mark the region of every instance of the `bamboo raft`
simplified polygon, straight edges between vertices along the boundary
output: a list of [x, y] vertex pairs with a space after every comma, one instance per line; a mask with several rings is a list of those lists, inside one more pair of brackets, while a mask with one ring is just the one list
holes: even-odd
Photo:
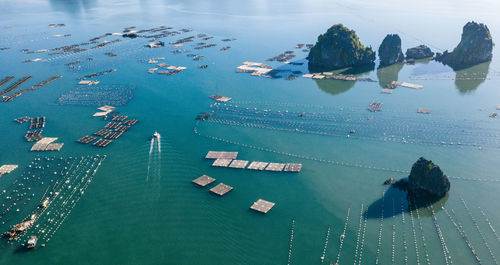
[[0, 92], [0, 96], [4, 96], [4, 95], [9, 93], [13, 91], [26, 82], [30, 79], [31, 79], [32, 76], [24, 76], [16, 81]]
[[38, 90], [40, 88], [62, 77], [63, 76], [57, 75], [59, 76], [54, 76], [47, 79], [33, 86], [26, 89], [21, 90], [9, 95], [2, 99], [3, 102], [9, 102], [18, 97], [30, 91]]
[[15, 78], [14, 76], [7, 76], [1, 80], [0, 81], [0, 87], [11, 81], [11, 80]]
[[77, 140], [77, 142], [85, 144], [87, 144], [97, 139], [97, 137], [93, 136], [87, 136], [89, 135], [85, 136]]
[[2, 176], [2, 175], [11, 173], [13, 171], [18, 168], [18, 165], [3, 165], [1, 166], [0, 167], [0, 176]]

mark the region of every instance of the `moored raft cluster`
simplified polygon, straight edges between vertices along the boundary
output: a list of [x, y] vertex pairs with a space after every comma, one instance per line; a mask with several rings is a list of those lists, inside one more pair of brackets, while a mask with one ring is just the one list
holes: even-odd
[[[94, 136], [86, 135], [77, 140], [77, 143], [88, 144], [94, 141], [93, 146], [101, 147], [105, 147], [109, 145], [114, 140], [119, 138], [134, 125], [138, 123], [138, 119], [128, 119], [128, 116], [116, 113], [112, 113], [111, 121], [110, 121], [101, 129], [93, 133]], [[110, 106], [104, 106], [98, 109], [109, 110], [111, 111], [105, 114], [107, 115], [116, 109]], [[103, 138], [98, 138], [97, 136], [101, 137]]]
[[[207, 159], [215, 159], [212, 166], [217, 167], [224, 167], [244, 169], [250, 161], [242, 160], [236, 160], [238, 152], [211, 151], [209, 151], [205, 157]], [[274, 163], [254, 161], [246, 168], [253, 170], [261, 170], [280, 172], [300, 172], [302, 168], [302, 164], [288, 163]]]

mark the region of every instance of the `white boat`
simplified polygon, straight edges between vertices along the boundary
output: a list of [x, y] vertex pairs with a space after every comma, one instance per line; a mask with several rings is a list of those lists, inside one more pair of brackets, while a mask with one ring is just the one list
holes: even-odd
[[161, 137], [159, 133], [155, 131], [153, 135], [154, 138], [159, 139]]

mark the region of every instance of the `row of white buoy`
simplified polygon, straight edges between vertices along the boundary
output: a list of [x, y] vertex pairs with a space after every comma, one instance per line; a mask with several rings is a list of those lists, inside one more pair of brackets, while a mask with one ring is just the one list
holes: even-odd
[[343, 230], [342, 234], [340, 236], [340, 242], [337, 257], [335, 265], [336, 264], [340, 264], [340, 261], [341, 253], [344, 241], [346, 234], [347, 227], [349, 222], [350, 210], [350, 208], [349, 207], [347, 213]]
[[[482, 264], [477, 252], [471, 242], [466, 233], [463, 229], [462, 225], [459, 223], [453, 218], [445, 207], [442, 207], [443, 210], [460, 235], [464, 241], [474, 257], [476, 262], [481, 265]], [[452, 214], [456, 216], [452, 208]]]
[[[301, 111], [290, 111], [286, 110], [282, 111], [269, 109], [261, 110], [249, 107], [245, 108], [236, 106], [212, 104], [210, 107], [212, 111], [212, 117], [231, 117], [242, 121], [251, 120], [255, 120], [263, 123], [270, 122], [276, 122], [287, 123], [284, 119], [294, 120], [287, 122], [290, 124], [303, 124], [304, 121], [315, 121], [336, 122], [335, 127], [342, 125], [342, 122], [353, 123], [350, 125], [363, 126], [367, 124], [374, 126], [372, 119], [368, 119], [364, 109], [360, 109], [352, 113], [308, 113]], [[494, 130], [485, 129], [485, 132], [479, 131], [476, 123], [471, 121], [470, 122], [461, 120], [451, 124], [449, 119], [439, 119], [434, 116], [430, 119], [421, 115], [416, 119], [412, 117], [407, 120], [395, 122], [394, 118], [385, 116], [377, 116], [376, 128], [382, 128], [392, 132], [397, 131], [401, 132], [405, 131], [407, 132], [411, 129], [422, 132], [424, 136], [432, 135], [437, 136], [445, 136], [459, 132], [464, 135], [477, 136], [477, 135], [498, 137], [500, 135]], [[469, 129], [472, 131], [466, 131], [462, 129]], [[440, 130], [440, 134], [435, 132]], [[401, 113], [401, 110], [395, 113]], [[271, 119], [276, 117], [277, 120]], [[397, 116], [401, 120], [400, 115]]]
[[362, 202], [361, 206], [360, 213], [358, 230], [357, 235], [355, 252], [354, 259], [354, 265], [356, 265], [357, 260], [359, 252], [358, 253], [360, 242], [360, 237], [362, 229], [363, 223], [363, 213], [364, 205]]
[[[422, 239], [424, 251], [425, 251], [425, 257], [428, 265], [430, 265], [430, 260], [427, 247], [426, 240], [424, 235], [424, 231], [421, 218], [420, 217], [419, 210], [417, 206], [415, 209], [415, 210], [417, 217], [417, 219], [419, 223], [420, 231]], [[415, 202], [414, 203], [415, 205]]]
[[500, 238], [493, 226], [493, 225], [484, 211], [479, 207], [477, 208], [480, 210], [481, 214], [485, 219], [485, 221], [488, 225], [491, 231], [499, 242], [500, 242]]
[[329, 226], [328, 228], [324, 244], [324, 247], [321, 258], [321, 264], [323, 264], [326, 256], [327, 247], [329, 239], [331, 229], [330, 228]]
[[[249, 126], [259, 127], [258, 124], [279, 126], [283, 127], [296, 129], [315, 128], [315, 131], [343, 131], [354, 128], [362, 132], [376, 132], [392, 136], [399, 135], [406, 138], [413, 138], [408, 134], [416, 134], [422, 139], [421, 142], [425, 142], [424, 139], [430, 139], [426, 141], [438, 138], [443, 140], [450, 139], [447, 141], [463, 142], [474, 141], [480, 135], [483, 141], [485, 137], [494, 137], [496, 141], [500, 135], [497, 131], [491, 131], [487, 128], [479, 128], [473, 124], [468, 124], [460, 123], [460, 126], [439, 121], [437, 124], [432, 124], [432, 121], [426, 120], [419, 122], [411, 121], [415, 124], [408, 124], [400, 122], [392, 124], [393, 120], [385, 120], [378, 118], [376, 123], [364, 116], [356, 118], [349, 118], [333, 116], [321, 116], [315, 117], [308, 114], [304, 114], [292, 113], [292, 115], [282, 115], [270, 116], [267, 114], [262, 117], [256, 117], [251, 113], [231, 113], [229, 114], [214, 112], [209, 120], [217, 120], [235, 124], [249, 124]], [[423, 126], [422, 122], [426, 123]]]
[[362, 237], [359, 254], [358, 260], [357, 264], [360, 265], [362, 264], [363, 251], [364, 249], [366, 233], [367, 221], [368, 218], [367, 217], [368, 211], [365, 211], [363, 217], [364, 221], [363, 222], [363, 226]]
[[[104, 158], [101, 158], [99, 162], [97, 167], [95, 167], [95, 168], [92, 175], [84, 182], [84, 184], [83, 188], [79, 188], [78, 190], [80, 194], [77, 198], [72, 200], [71, 204], [68, 211], [64, 214], [64, 216], [60, 222], [58, 223], [56, 228], [47, 240], [48, 241], [50, 240], [59, 229], [66, 219], [70, 214], [73, 209], [81, 198], [88, 185], [91, 181], [97, 170]], [[70, 198], [66, 199], [69, 200]], [[88, 170], [87, 173], [89, 172]]]
[[292, 219], [292, 223], [290, 232], [289, 249], [288, 256], [288, 260], [287, 265], [290, 265], [291, 263], [292, 250], [293, 246], [294, 232], [295, 221], [296, 220]]
[[391, 260], [392, 264], [395, 264], [395, 249], [396, 231], [396, 225], [395, 218], [396, 214], [395, 209], [395, 203], [393, 198], [392, 200], [392, 218], [393, 222], [392, 229], [392, 243]]
[[99, 156], [89, 156], [81, 158], [77, 165], [67, 171], [67, 176], [64, 181], [54, 187], [55, 188], [52, 192], [53, 196], [48, 205], [40, 212], [36, 214], [35, 229], [32, 233], [38, 234], [41, 240], [49, 241], [59, 229], [83, 194], [84, 191], [97, 171], [97, 168], [105, 157]]
[[441, 229], [438, 223], [437, 219], [436, 214], [433, 207], [432, 206], [428, 206], [430, 207], [426, 207], [432, 212], [432, 218], [435, 228], [437, 234], [441, 244], [445, 261], [446, 264], [453, 264], [452, 258], [451, 257], [450, 252], [447, 246]]
[[385, 192], [383, 192], [382, 195], [382, 204], [381, 211], [379, 219], [380, 221], [379, 225], [378, 240], [377, 248], [376, 253], [376, 259], [375, 264], [379, 264], [380, 260], [381, 248], [382, 239], [383, 225], [384, 217], [385, 199]]
[[[442, 139], [443, 135], [449, 138], [450, 134], [440, 133], [435, 135], [439, 139], [415, 139], [415, 137], [405, 136], [393, 136], [385, 137], [381, 135], [377, 136], [365, 136], [358, 134], [353, 134], [343, 133], [348, 131], [347, 129], [342, 132], [334, 133], [318, 130], [307, 130], [296, 127], [289, 128], [277, 127], [266, 125], [260, 125], [246, 122], [242, 123], [232, 121], [216, 119], [210, 119], [205, 121], [208, 122], [226, 125], [252, 128], [263, 129], [296, 133], [310, 134], [322, 136], [327, 136], [360, 139], [364, 140], [410, 144], [415, 144], [429, 146], [464, 148], [472, 148], [481, 150], [484, 149], [498, 149], [500, 144], [498, 140], [480, 143], [474, 142], [469, 142], [469, 140], [477, 141], [479, 138], [464, 138]], [[485, 138], [480, 138], [481, 140], [485, 140]], [[423, 134], [427, 137], [431, 136]]]
[[494, 262], [498, 265], [498, 262], [486, 239], [479, 226], [477, 221], [470, 210], [468, 206], [463, 198], [460, 198], [464, 207], [466, 210], [466, 211], [472, 220], [473, 223], [483, 242], [483, 243], [488, 250], [491, 257]]
[[413, 239], [416, 253], [417, 265], [420, 265], [420, 258], [419, 249], [417, 241], [417, 238], [415, 224], [413, 213], [410, 209], [409, 213], [411, 218], [411, 222], [413, 235]]
[[[55, 200], [50, 200], [47, 206], [40, 210], [37, 208], [34, 210], [32, 212], [26, 219], [31, 217], [29, 216], [34, 216], [33, 221], [34, 219], [34, 221], [31, 226], [18, 236], [24, 241], [23, 237], [27, 235], [28, 231], [35, 225], [36, 229], [40, 225], [36, 223], [42, 215], [48, 210], [54, 201]], [[83, 156], [80, 161], [72, 158], [70, 158], [73, 162], [69, 168], [66, 172], [65, 176], [60, 180], [59, 180], [53, 185], [53, 189], [50, 193], [51, 195], [55, 195], [57, 196], [59, 194], [56, 194], [57, 190], [63, 185], [64, 185], [65, 181], [61, 181], [66, 178], [67, 178], [73, 167], [77, 168], [79, 164], [75, 164], [78, 163], [82, 163], [83, 161]], [[43, 197], [42, 200], [44, 199]]]
[[408, 265], [408, 248], [406, 238], [406, 234], [405, 230], [406, 224], [405, 215], [405, 211], [404, 207], [403, 200], [401, 200], [401, 211], [402, 225], [403, 229], [402, 230], [403, 244], [404, 260], [404, 264], [407, 265]]
[[287, 156], [304, 159], [325, 163], [339, 165], [337, 166], [355, 167], [375, 170], [382, 171], [386, 171], [398, 173], [409, 173], [409, 170], [400, 170], [387, 168], [383, 168], [366, 165], [360, 164], [356, 164], [344, 162], [330, 160], [317, 158], [308, 156], [278, 151], [267, 148], [259, 147], [247, 144], [240, 143], [235, 141], [225, 139], [218, 137], [200, 134], [196, 128], [193, 131], [198, 135], [204, 137], [214, 140], [244, 147], [249, 148], [255, 149], [261, 151], [269, 152]]
[[79, 175], [84, 171], [83, 164], [88, 162], [89, 157], [84, 157], [80, 162], [75, 168], [75, 171], [71, 171], [68, 177], [58, 188], [54, 193], [55, 195], [46, 208], [46, 210], [39, 214], [37, 221], [40, 220], [41, 223], [46, 217], [46, 221], [40, 225], [38, 230], [42, 235], [40, 239], [45, 240], [49, 236], [52, 231], [56, 229], [57, 225], [57, 220], [64, 218], [64, 201], [67, 197], [65, 192], [75, 185]]

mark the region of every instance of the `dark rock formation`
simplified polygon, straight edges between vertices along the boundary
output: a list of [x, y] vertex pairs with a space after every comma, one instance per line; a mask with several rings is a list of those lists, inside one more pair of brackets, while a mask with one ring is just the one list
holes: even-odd
[[401, 49], [401, 41], [400, 37], [396, 34], [388, 34], [384, 39], [379, 48], [378, 52], [380, 60], [380, 65], [385, 66], [390, 65], [404, 61], [404, 56]]
[[450, 66], [455, 70], [469, 67], [483, 62], [490, 61], [492, 58], [493, 41], [488, 28], [485, 24], [473, 22], [468, 22], [463, 28], [461, 40], [457, 47], [451, 52], [446, 51], [442, 54], [438, 53], [436, 56], [436, 60]]
[[408, 197], [415, 199], [424, 199], [422, 200], [438, 199], [446, 195], [450, 188], [450, 183], [446, 175], [442, 172], [440, 168], [431, 161], [421, 157], [413, 165], [408, 179], [403, 179], [393, 184], [397, 188], [408, 191]]
[[434, 52], [432, 52], [430, 48], [425, 45], [419, 45], [419, 46], [407, 49], [406, 54], [407, 61], [409, 59], [415, 59], [413, 60], [421, 59], [430, 58], [434, 56]]
[[336, 24], [329, 28], [326, 33], [319, 36], [317, 42], [311, 49], [307, 58], [309, 61], [309, 69], [321, 69], [326, 71], [360, 65], [373, 64], [375, 59], [375, 53], [369, 46], [368, 48], [361, 44], [355, 32], [340, 24]]

